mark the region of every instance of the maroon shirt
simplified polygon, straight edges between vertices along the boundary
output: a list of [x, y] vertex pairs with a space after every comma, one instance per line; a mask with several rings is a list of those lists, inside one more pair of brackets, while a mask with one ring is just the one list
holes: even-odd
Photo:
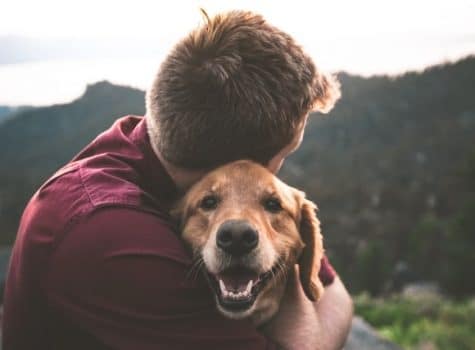
[[[10, 264], [4, 297], [3, 340], [4, 350], [37, 349], [129, 349], [137, 350], [156, 349], [270, 349], [274, 346], [247, 322], [226, 319], [217, 312], [212, 294], [202, 276], [190, 276], [191, 259], [179, 238], [167, 214], [169, 207], [177, 192], [174, 184], [153, 152], [146, 131], [146, 119], [138, 117], [126, 117], [116, 121], [112, 127], [100, 135], [69, 163], [52, 176], [33, 196], [23, 213]], [[320, 275], [324, 284], [332, 283], [334, 272], [325, 258]]]

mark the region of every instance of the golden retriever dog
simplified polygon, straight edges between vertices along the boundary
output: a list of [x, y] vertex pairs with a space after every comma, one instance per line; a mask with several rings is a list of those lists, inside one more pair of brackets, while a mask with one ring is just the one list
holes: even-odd
[[304, 193], [283, 183], [265, 168], [250, 161], [236, 161], [212, 171], [191, 188], [172, 212], [180, 220], [182, 237], [192, 251], [196, 263], [203, 268], [215, 297], [219, 312], [230, 318], [237, 319], [250, 318], [257, 326], [272, 317], [277, 311], [284, 292], [288, 273], [298, 263], [300, 278], [305, 294], [311, 300], [316, 302], [324, 290], [318, 276], [323, 250], [322, 239], [319, 222], [315, 214], [316, 206], [310, 201], [306, 199]]

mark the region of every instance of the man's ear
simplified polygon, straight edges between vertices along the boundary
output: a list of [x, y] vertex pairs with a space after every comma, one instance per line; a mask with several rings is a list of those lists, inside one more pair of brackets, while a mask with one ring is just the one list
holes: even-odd
[[313, 110], [323, 113], [328, 113], [334, 106], [337, 101], [341, 96], [340, 87], [339, 83], [335, 77], [331, 75], [321, 74], [317, 74], [314, 81], [313, 86], [314, 93], [315, 99]]
[[321, 262], [323, 255], [323, 244], [320, 229], [320, 223], [316, 215], [317, 206], [309, 200], [304, 199], [301, 206], [300, 233], [302, 240], [305, 245], [299, 260], [300, 281], [306, 296], [312, 301], [317, 301], [323, 293], [323, 286], [319, 278], [319, 274]]

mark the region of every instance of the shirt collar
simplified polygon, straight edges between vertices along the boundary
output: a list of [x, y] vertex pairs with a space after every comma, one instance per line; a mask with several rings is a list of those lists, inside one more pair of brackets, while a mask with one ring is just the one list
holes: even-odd
[[143, 154], [143, 158], [138, 165], [140, 169], [139, 170], [144, 179], [142, 186], [145, 190], [149, 192], [163, 205], [169, 206], [177, 199], [179, 192], [176, 185], [155, 153], [150, 143], [150, 139], [147, 130], [147, 124], [146, 119], [144, 116], [135, 127], [130, 136], [131, 140], [139, 147]]

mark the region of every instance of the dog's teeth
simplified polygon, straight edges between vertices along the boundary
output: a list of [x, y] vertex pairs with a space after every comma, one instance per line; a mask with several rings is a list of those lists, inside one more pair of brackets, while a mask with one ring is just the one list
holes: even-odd
[[231, 296], [232, 292], [231, 292], [227, 290], [225, 285], [223, 281], [220, 278], [219, 283], [220, 289], [223, 296], [226, 297], [226, 298]]
[[221, 293], [224, 298], [230, 298], [235, 300], [240, 299], [248, 298], [251, 296], [251, 292], [253, 285], [253, 280], [249, 280], [249, 281], [245, 289], [239, 292], [237, 291], [232, 291], [227, 289], [225, 284], [222, 279], [219, 279], [219, 285]]
[[253, 285], [253, 280], [249, 280], [249, 281], [246, 288], [245, 293], [248, 294], [250, 293]]
[[220, 289], [223, 295], [226, 296], [227, 291], [224, 283], [221, 279], [219, 279], [219, 283]]

